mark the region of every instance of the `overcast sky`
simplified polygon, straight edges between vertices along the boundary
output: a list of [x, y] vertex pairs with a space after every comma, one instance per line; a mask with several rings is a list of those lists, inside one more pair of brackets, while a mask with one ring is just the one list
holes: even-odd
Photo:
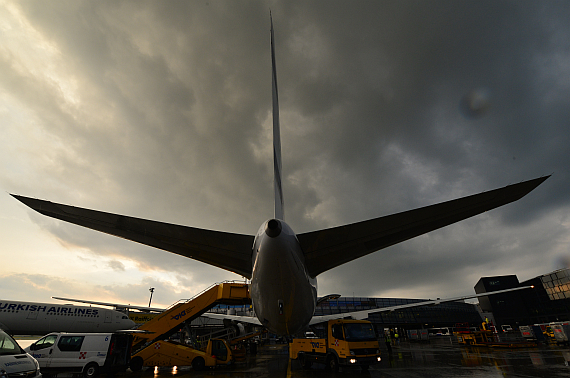
[[235, 274], [176, 255], [35, 214], [8, 194], [14, 193], [82, 207], [207, 229], [252, 234], [273, 214], [271, 115], [270, 7], [275, 27], [277, 76], [279, 85], [286, 220], [297, 233], [350, 223], [441, 202], [553, 173], [552, 177], [520, 201], [358, 259], [319, 276], [319, 296], [337, 292], [347, 296], [430, 298], [471, 294], [481, 276], [516, 274], [521, 281], [567, 266], [570, 261], [570, 136], [570, 8], [566, 1], [284, 1], [149, 1], [0, 1], [0, 294], [1, 299], [53, 302], [51, 295], [148, 305], [149, 287], [156, 287], [152, 304], [166, 306], [181, 298], [188, 298], [217, 281], [241, 278]]

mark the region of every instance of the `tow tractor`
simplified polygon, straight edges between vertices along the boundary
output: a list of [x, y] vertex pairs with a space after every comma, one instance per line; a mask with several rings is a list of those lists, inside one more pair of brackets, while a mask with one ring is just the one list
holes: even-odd
[[220, 339], [210, 339], [203, 350], [177, 342], [165, 340], [171, 335], [177, 331], [183, 322], [192, 320], [218, 304], [238, 305], [251, 303], [247, 283], [224, 282], [212, 286], [190, 300], [178, 302], [156, 317], [140, 326], [133, 339], [133, 343], [130, 367], [132, 371], [141, 370], [143, 366], [191, 366], [196, 370], [201, 370], [207, 367], [231, 364], [234, 360], [230, 346], [226, 340]]

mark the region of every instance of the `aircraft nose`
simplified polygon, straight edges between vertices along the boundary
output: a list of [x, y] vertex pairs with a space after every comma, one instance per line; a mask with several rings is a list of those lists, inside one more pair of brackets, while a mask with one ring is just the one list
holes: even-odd
[[268, 221], [266, 225], [265, 230], [266, 235], [272, 238], [274, 238], [280, 235], [282, 228], [281, 222], [280, 222], [276, 219], [272, 219]]

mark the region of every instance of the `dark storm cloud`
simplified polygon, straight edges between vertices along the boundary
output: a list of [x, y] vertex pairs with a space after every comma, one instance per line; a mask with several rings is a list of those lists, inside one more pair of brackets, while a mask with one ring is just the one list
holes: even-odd
[[[435, 288], [434, 296], [465, 294], [479, 277], [489, 272], [541, 274], [558, 266], [549, 262], [533, 271], [537, 250], [546, 251], [552, 261], [564, 244], [567, 221], [561, 210], [568, 207], [569, 115], [570, 9], [563, 2], [489, 1], [385, 1], [327, 2], [28, 2], [16, 3], [32, 25], [59, 50], [81, 97], [79, 109], [71, 111], [63, 93], [54, 91], [52, 84], [19, 74], [2, 83], [44, 122], [49, 158], [37, 163], [49, 181], [38, 188], [36, 179], [18, 187], [26, 194], [80, 206], [198, 227], [253, 234], [272, 211], [272, 166], [270, 146], [270, 76], [268, 7], [272, 9], [275, 26], [287, 219], [297, 233], [362, 220], [463, 196], [554, 172], [554, 176], [520, 202], [377, 253], [324, 274], [320, 293], [344, 291], [366, 296], [400, 288]], [[228, 276], [222, 271], [186, 259], [37, 216], [31, 217], [65, 243], [81, 246], [103, 255], [120, 255], [139, 261], [139, 266], [189, 275], [195, 281]], [[474, 91], [487, 92], [487, 109], [476, 117], [466, 115], [462, 101]], [[512, 258], [521, 264], [505, 264]]]
[[[466, 194], [553, 171], [534, 163], [537, 154], [547, 155], [553, 140], [541, 132], [550, 109], [537, 98], [534, 90], [537, 67], [533, 60], [553, 34], [539, 14], [545, 16], [544, 4], [466, 2], [461, 4], [441, 2], [386, 6], [382, 3], [340, 9], [335, 12], [331, 7], [320, 12], [303, 11], [303, 21], [322, 42], [317, 45], [328, 52], [323, 67], [311, 67], [297, 54], [286, 54], [288, 60], [295, 60], [309, 69], [295, 71], [296, 79], [280, 87], [298, 86], [289, 97], [298, 100], [294, 105], [304, 114], [323, 117], [322, 132], [309, 142], [322, 146], [317, 153], [326, 155], [328, 166], [340, 168], [355, 185], [373, 189], [382, 196], [369, 193], [376, 205], [369, 206], [371, 217], [388, 207], [401, 204], [397, 210], [403, 210], [411, 204], [427, 204], [436, 191], [443, 193], [460, 181], [460, 194]], [[462, 96], [481, 86], [488, 87], [493, 95], [488, 117], [477, 120], [465, 119], [458, 110]], [[553, 135], [563, 134], [565, 112], [549, 127]], [[385, 193], [391, 190], [399, 191], [406, 187], [401, 203]], [[423, 200], [413, 188], [417, 186], [430, 188]], [[395, 147], [402, 155], [390, 156], [391, 147]], [[410, 164], [417, 164], [417, 171], [407, 172]], [[313, 93], [311, 88], [320, 88], [323, 92]], [[348, 217], [352, 206], [342, 212]], [[330, 87], [341, 87], [340, 91], [331, 91]], [[323, 106], [324, 98], [331, 102]], [[353, 218], [363, 217], [361, 212]]]

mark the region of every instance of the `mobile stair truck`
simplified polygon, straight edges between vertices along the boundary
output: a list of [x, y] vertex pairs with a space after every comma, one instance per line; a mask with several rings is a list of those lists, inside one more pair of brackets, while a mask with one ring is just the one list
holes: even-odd
[[226, 340], [220, 339], [210, 339], [204, 350], [166, 339], [178, 330], [183, 322], [192, 320], [218, 304], [225, 304], [234, 305], [251, 303], [247, 285], [243, 283], [226, 282], [216, 284], [190, 300], [177, 303], [151, 320], [139, 327], [140, 333], [136, 333], [133, 339], [133, 343], [130, 367], [132, 371], [141, 370], [143, 366], [191, 366], [196, 370], [201, 370], [207, 367], [213, 367], [219, 365], [227, 365], [233, 363], [233, 357], [230, 346]]
[[326, 338], [305, 338], [293, 339], [289, 346], [289, 355], [291, 360], [299, 360], [304, 368], [309, 368], [313, 362], [325, 363], [326, 368], [337, 372], [340, 366], [352, 366], [359, 367], [364, 371], [368, 370], [369, 366], [381, 362], [379, 343], [371, 323], [363, 320], [336, 319], [327, 321]]

